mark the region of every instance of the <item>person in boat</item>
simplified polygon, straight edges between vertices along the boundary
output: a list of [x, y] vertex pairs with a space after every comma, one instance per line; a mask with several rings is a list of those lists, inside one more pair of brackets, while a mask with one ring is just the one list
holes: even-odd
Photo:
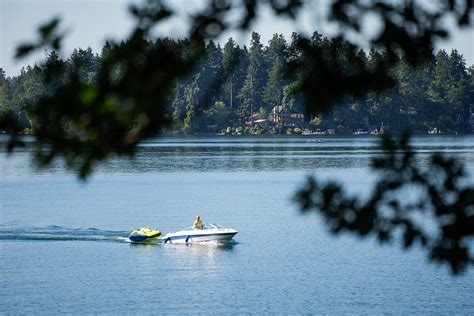
[[200, 216], [197, 216], [194, 222], [193, 228], [194, 227], [196, 229], [202, 229], [203, 227], [202, 220], [201, 222]]

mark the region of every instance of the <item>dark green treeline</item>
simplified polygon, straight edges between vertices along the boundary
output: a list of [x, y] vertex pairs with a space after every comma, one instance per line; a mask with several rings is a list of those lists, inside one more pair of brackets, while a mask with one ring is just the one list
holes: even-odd
[[[238, 46], [231, 37], [223, 47], [210, 40], [206, 45], [203, 56], [198, 65], [184, 78], [175, 83], [168, 101], [168, 114], [171, 124], [168, 132], [183, 133], [214, 132], [230, 127], [244, 127], [252, 113], [255, 119], [267, 119], [273, 107], [281, 105], [290, 113], [304, 113], [304, 99], [301, 93], [301, 73], [287, 71], [287, 66], [302, 55], [297, 44], [300, 35], [293, 33], [290, 43], [281, 35], [275, 34], [266, 46], [261, 42], [260, 35], [254, 32], [248, 46]], [[447, 132], [467, 132], [471, 130], [469, 123], [470, 111], [474, 104], [474, 66], [468, 68], [462, 55], [453, 49], [450, 53], [443, 50], [438, 51], [420, 67], [413, 70], [401, 56], [390, 71], [396, 85], [383, 93], [367, 92], [358, 98], [347, 98], [323, 114], [305, 114], [305, 126], [314, 129], [334, 129], [339, 133], [348, 133], [360, 128], [383, 125], [395, 132], [408, 128], [413, 131], [423, 133], [434, 128]], [[7, 77], [0, 67], [0, 111], [13, 110], [27, 129], [34, 131], [34, 122], [28, 119], [27, 107], [44, 95], [50, 94], [67, 79], [60, 76], [46, 84], [43, 65], [25, 67], [17, 77]], [[77, 69], [83, 81], [94, 82], [103, 57], [115, 48], [106, 43], [98, 55], [90, 49], [76, 49], [67, 60], [61, 60], [55, 52], [48, 53], [45, 63], [65, 63], [67, 69]], [[312, 44], [322, 48], [329, 54], [337, 54], [338, 58], [350, 60], [356, 53], [358, 60], [363, 60], [367, 67], [371, 67], [385, 53], [372, 49], [368, 52], [357, 50], [348, 42], [323, 37], [315, 32], [311, 38]], [[177, 48], [184, 58], [189, 51], [189, 40], [162, 38], [156, 41]], [[254, 132], [252, 128], [246, 128], [247, 132]], [[157, 42], [149, 42], [150, 47]], [[120, 77], [120, 68], [116, 72]], [[347, 63], [348, 71], [351, 63]]]

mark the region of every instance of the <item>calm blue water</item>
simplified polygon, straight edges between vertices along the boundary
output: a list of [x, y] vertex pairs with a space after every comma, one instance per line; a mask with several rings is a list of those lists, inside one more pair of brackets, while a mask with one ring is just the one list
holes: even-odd
[[[12, 314], [99, 313], [141, 314], [172, 313], [238, 314], [245, 313], [394, 314], [474, 314], [474, 277], [472, 270], [460, 277], [452, 277], [447, 269], [428, 262], [424, 253], [417, 248], [404, 253], [397, 244], [381, 246], [371, 239], [360, 240], [349, 235], [335, 237], [328, 234], [320, 218], [315, 215], [300, 215], [290, 198], [310, 173], [326, 179], [335, 179], [345, 184], [349, 191], [363, 196], [368, 193], [375, 178], [368, 170], [369, 159], [379, 153], [375, 137], [323, 138], [322, 144], [305, 137], [234, 137], [167, 138], [144, 143], [135, 159], [115, 158], [97, 168], [97, 172], [85, 183], [81, 183], [58, 162], [49, 170], [37, 171], [31, 165], [29, 147], [10, 157], [0, 150], [0, 313]], [[216, 222], [239, 230], [234, 243], [227, 245], [138, 245], [127, 243], [125, 238], [131, 229], [143, 226], [153, 226], [164, 232], [174, 231], [191, 225], [196, 214], [206, 222]], [[469, 182], [474, 182], [474, 137], [418, 137], [414, 143], [422, 164], [430, 153], [442, 151], [463, 161], [470, 173]]]

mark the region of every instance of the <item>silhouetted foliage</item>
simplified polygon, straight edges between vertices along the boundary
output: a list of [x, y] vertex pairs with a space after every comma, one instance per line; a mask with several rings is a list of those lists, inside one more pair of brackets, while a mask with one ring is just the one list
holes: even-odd
[[48, 47], [54, 50], [59, 50], [61, 46], [61, 42], [65, 34], [66, 33], [59, 33], [58, 28], [60, 20], [57, 16], [50, 21], [40, 26], [38, 30], [39, 38], [36, 43], [28, 43], [20, 45], [17, 49], [16, 56], [18, 58], [24, 57], [33, 51], [39, 49], [43, 48]]
[[375, 235], [380, 242], [388, 242], [394, 239], [400, 239], [404, 248], [408, 248], [418, 243], [429, 252], [430, 259], [449, 264], [454, 274], [464, 271], [468, 265], [474, 264], [474, 258], [470, 250], [474, 233], [474, 189], [466, 183], [466, 174], [462, 166], [452, 158], [447, 158], [435, 153], [427, 165], [419, 166], [416, 162], [415, 153], [409, 143], [409, 138], [406, 133], [397, 140], [385, 136], [381, 145], [384, 152], [383, 156], [372, 159], [372, 169], [379, 177], [370, 195], [365, 199], [347, 194], [339, 184], [332, 182], [322, 184], [313, 177], [309, 178], [305, 186], [297, 194], [295, 199], [298, 203], [302, 213], [317, 212], [323, 216], [331, 232], [337, 234], [345, 231], [364, 236]]
[[[435, 41], [449, 35], [444, 22], [450, 15], [460, 27], [470, 26], [474, 3], [469, 0], [443, 0], [430, 5], [422, 1], [330, 1], [330, 20], [340, 28], [331, 41], [316, 33], [310, 39], [294, 33], [290, 46], [275, 38], [275, 44], [284, 50], [283, 54], [273, 54], [266, 59], [258, 34], [253, 35], [250, 50], [229, 43], [224, 54], [211, 41], [228, 29], [249, 29], [263, 6], [267, 6], [274, 14], [294, 19], [303, 7], [302, 1], [209, 0], [206, 7], [194, 15], [188, 38], [177, 42], [167, 39], [152, 39], [151, 29], [174, 13], [160, 0], [148, 0], [129, 9], [138, 21], [129, 38], [120, 43], [108, 42], [104, 48], [99, 62], [83, 62], [97, 59], [87, 51], [78, 51], [70, 61], [62, 61], [54, 51], [59, 51], [65, 33], [60, 31], [57, 17], [39, 28], [39, 39], [18, 47], [17, 56], [22, 57], [35, 50], [49, 48], [53, 50], [39, 71], [28, 69], [19, 76], [25, 83], [13, 85], [6, 98], [17, 102], [13, 109], [6, 106], [0, 128], [14, 134], [8, 146], [11, 151], [19, 142], [15, 134], [21, 130], [26, 118], [32, 126], [36, 140], [36, 161], [47, 166], [54, 158], [61, 157], [84, 178], [92, 171], [94, 164], [114, 154], [133, 155], [138, 142], [158, 134], [172, 122], [190, 131], [200, 127], [199, 114], [206, 113], [216, 122], [223, 119], [216, 113], [223, 110], [222, 99], [237, 102], [231, 107], [240, 109], [240, 119], [255, 111], [267, 112], [268, 104], [275, 104], [281, 97], [288, 106], [300, 107], [303, 102], [307, 113], [317, 115], [318, 122], [333, 114], [338, 125], [355, 118], [349, 114], [363, 108], [362, 104], [367, 101], [372, 106], [357, 113], [369, 113], [381, 119], [395, 117], [401, 105], [421, 104], [410, 84], [420, 75], [410, 71], [421, 65], [432, 63], [432, 48]], [[402, 227], [406, 247], [416, 241], [428, 249], [434, 259], [450, 263], [455, 273], [471, 262], [468, 240], [472, 236], [473, 220], [473, 190], [458, 183], [464, 171], [454, 160], [434, 156], [430, 165], [439, 173], [421, 170], [413, 164], [413, 154], [405, 137], [398, 145], [386, 139], [387, 156], [374, 162], [376, 170], [383, 170], [386, 177], [379, 181], [372, 197], [366, 202], [346, 197], [341, 188], [332, 184], [322, 187], [315, 181], [310, 181], [307, 189], [299, 195], [304, 209], [320, 209], [335, 232], [346, 229], [365, 235], [375, 232], [381, 240], [389, 240], [394, 229]], [[425, 111], [429, 121], [444, 114], [450, 120], [448, 107], [465, 108], [473, 99], [473, 76], [464, 72], [465, 66], [459, 55], [446, 58], [445, 53], [437, 53], [435, 67], [426, 67], [436, 80], [419, 82], [420, 89], [425, 89], [433, 109]], [[361, 34], [362, 21], [369, 15], [380, 23], [382, 30], [369, 40], [373, 47], [368, 57], [347, 40], [350, 34]], [[407, 215], [412, 212], [433, 214], [441, 232], [434, 237], [422, 231]], [[408, 185], [420, 187], [426, 199], [405, 205], [392, 194]], [[280, 77], [282, 55], [291, 64], [285, 77]], [[446, 79], [458, 83], [449, 92], [444, 89]], [[244, 82], [238, 94], [233, 90], [239, 83]], [[241, 18], [235, 25], [233, 17], [239, 13]], [[28, 96], [24, 98], [11, 98], [12, 94]], [[394, 64], [406, 66], [394, 70]]]

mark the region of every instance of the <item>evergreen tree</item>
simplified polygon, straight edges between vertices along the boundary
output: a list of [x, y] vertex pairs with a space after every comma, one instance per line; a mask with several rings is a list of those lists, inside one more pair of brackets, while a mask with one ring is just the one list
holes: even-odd
[[258, 110], [259, 107], [263, 105], [262, 96], [263, 87], [265, 86], [267, 78], [264, 56], [263, 46], [260, 41], [260, 36], [257, 32], [252, 32], [252, 37], [249, 52], [249, 63], [244, 84], [240, 92], [239, 96], [241, 100], [241, 105], [238, 111], [238, 118], [242, 121], [248, 116]]
[[287, 109], [292, 112], [296, 112], [300, 113], [303, 112], [303, 99], [301, 93], [301, 82], [297, 80], [283, 87], [282, 105]]
[[451, 73], [451, 83], [452, 83], [449, 87], [447, 98], [448, 101], [451, 106], [451, 110], [455, 111], [458, 114], [466, 114], [469, 105], [468, 101], [469, 89], [469, 77], [468, 70], [466, 67], [465, 59], [459, 53], [457, 50], [453, 49], [450, 55], [449, 62]]
[[42, 70], [36, 65], [33, 67], [28, 66], [24, 75], [22, 79], [23, 89], [23, 96], [26, 102], [30, 104], [36, 103], [45, 93], [44, 80]]
[[[64, 84], [67, 76], [66, 72], [62, 72], [62, 75], [57, 75], [53, 76], [48, 73], [44, 73], [45, 87], [45, 93], [51, 94]], [[60, 59], [59, 55], [53, 50], [47, 57], [44, 68], [49, 69], [58, 69], [65, 70], [67, 65], [68, 65], [68, 61], [64, 61]]]
[[[89, 46], [86, 50], [79, 48], [74, 50], [70, 57], [68, 61], [70, 66], [79, 74], [80, 79], [86, 82], [91, 82], [96, 80], [96, 76], [98, 67], [98, 56], [93, 53], [92, 49]], [[105, 52], [106, 50], [109, 48], [105, 48]]]
[[435, 63], [434, 74], [428, 90], [428, 98], [434, 104], [431, 108], [431, 116], [430, 125], [446, 131], [457, 131], [464, 128], [464, 117], [467, 117], [469, 106], [469, 94], [470, 90], [469, 83], [469, 77], [464, 60], [455, 49], [449, 56], [446, 51], [440, 50], [435, 57]]
[[195, 82], [192, 83], [185, 88], [185, 97], [187, 106], [186, 107], [186, 115], [183, 122], [183, 128], [184, 132], [188, 133], [192, 133], [197, 131], [199, 127], [196, 118], [196, 110], [199, 106], [199, 88]]
[[[366, 97], [367, 107], [370, 114], [370, 120], [373, 125], [379, 126], [383, 123], [386, 129], [391, 131], [395, 131], [399, 130], [400, 124], [400, 116], [399, 95], [396, 89], [392, 88], [383, 93], [371, 91], [367, 91]], [[375, 68], [379, 61], [385, 59], [386, 51], [378, 51], [372, 47], [369, 51], [367, 60], [368, 64], [367, 67], [371, 69]]]
[[222, 87], [223, 93], [223, 101], [231, 108], [239, 107], [239, 101], [236, 97], [242, 86], [246, 72], [247, 57], [246, 52], [237, 45], [232, 38], [229, 38], [223, 49], [223, 71], [225, 80]]
[[432, 71], [432, 67], [431, 63], [427, 62], [423, 65], [415, 68], [409, 65], [405, 58], [402, 57], [394, 69], [394, 73], [399, 97], [399, 103], [400, 128], [405, 129], [426, 129], [425, 125], [420, 123], [422, 118], [431, 116], [430, 115], [429, 111], [424, 110], [430, 107], [426, 92], [428, 90]]
[[473, 111], [474, 113], [474, 65], [471, 65], [468, 72], [468, 77], [470, 78], [469, 85], [468, 98], [467, 102], [467, 106], [469, 106], [469, 110], [470, 112]]
[[273, 38], [269, 41], [269, 45], [265, 52], [265, 56], [269, 67], [268, 74], [268, 80], [264, 88], [263, 95], [263, 99], [267, 105], [271, 107], [282, 104], [283, 88], [286, 83], [285, 73], [287, 61], [287, 44], [282, 34], [278, 35], [274, 34]]
[[0, 112], [8, 111], [6, 110], [10, 109], [10, 85], [5, 75], [6, 75], [4, 70], [2, 69], [4, 68], [0, 68]]
[[196, 96], [198, 100], [194, 109], [197, 115], [202, 114], [204, 110], [208, 108], [213, 104], [220, 99], [220, 94], [219, 87], [220, 89], [223, 75], [222, 54], [222, 48], [218, 45], [216, 46], [214, 42], [210, 40], [205, 49], [205, 54], [201, 61], [200, 66], [197, 72], [194, 76], [194, 81], [198, 89], [193, 90], [196, 91]]

